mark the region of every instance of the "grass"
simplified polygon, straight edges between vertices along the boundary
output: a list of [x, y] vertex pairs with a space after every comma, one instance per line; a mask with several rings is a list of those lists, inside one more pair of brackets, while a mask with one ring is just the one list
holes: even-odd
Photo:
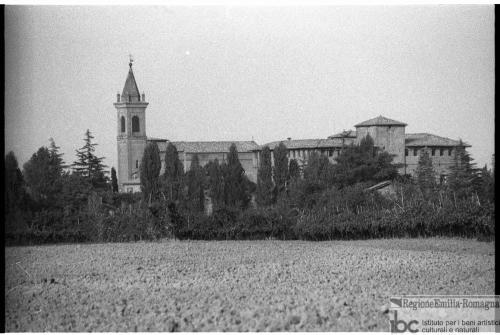
[[494, 294], [494, 243], [462, 239], [394, 239], [316, 242], [296, 241], [173, 241], [103, 244], [62, 245], [6, 248], [6, 331], [25, 332], [60, 331], [281, 331], [389, 331], [388, 317], [380, 311], [391, 295], [408, 294]]

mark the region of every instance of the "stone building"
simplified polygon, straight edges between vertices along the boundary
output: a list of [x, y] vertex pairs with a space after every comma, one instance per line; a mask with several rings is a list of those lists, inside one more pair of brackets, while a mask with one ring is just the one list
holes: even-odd
[[[309, 157], [313, 151], [328, 157], [335, 164], [335, 159], [340, 153], [343, 147], [357, 143], [368, 134], [374, 139], [375, 145], [393, 155], [394, 163], [398, 163], [401, 167], [399, 173], [404, 174], [413, 174], [417, 166], [419, 157], [423, 150], [428, 150], [439, 178], [443, 180], [449, 172], [449, 168], [453, 162], [454, 151], [460, 142], [428, 133], [405, 134], [407, 124], [381, 116], [356, 124], [355, 129], [341, 132], [324, 139], [304, 139], [294, 140], [290, 138], [265, 144], [272, 150], [282, 141], [287, 148], [289, 159], [296, 159], [300, 167], [306, 165]], [[144, 149], [149, 142], [155, 142], [159, 146], [163, 174], [165, 153], [169, 140], [158, 138], [148, 138], [146, 134], [146, 109], [148, 105], [144, 93], [140, 94], [132, 69], [132, 63], [129, 63], [129, 70], [122, 93], [118, 93], [114, 105], [117, 111], [117, 148], [118, 158], [117, 175], [120, 192], [135, 192], [140, 191], [139, 167]], [[256, 182], [259, 163], [259, 155], [262, 147], [253, 141], [217, 141], [189, 142], [171, 142], [176, 146], [185, 171], [189, 169], [193, 155], [197, 153], [201, 166], [216, 158], [221, 162], [225, 161], [231, 144], [235, 142], [238, 152], [238, 156], [247, 176], [251, 181]]]

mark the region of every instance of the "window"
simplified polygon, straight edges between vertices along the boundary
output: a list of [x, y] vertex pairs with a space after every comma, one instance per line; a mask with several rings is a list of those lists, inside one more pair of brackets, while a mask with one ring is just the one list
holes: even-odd
[[333, 155], [334, 150], [332, 149], [331, 148], [328, 152], [329, 157], [332, 157]]
[[417, 156], [418, 152], [417, 148], [416, 150], [415, 148], [413, 151], [413, 156]]
[[450, 147], [448, 150], [448, 155], [451, 156], [452, 154], [452, 150]]
[[133, 116], [132, 119], [132, 132], [138, 132], [140, 131], [140, 127], [139, 120], [138, 116]]
[[136, 162], [136, 168], [139, 168], [139, 164], [137, 159]]
[[440, 156], [443, 156], [444, 152], [444, 150], [442, 147], [440, 150]]
[[123, 116], [121, 116], [121, 122], [120, 120], [121, 124], [121, 132], [125, 132], [125, 127], [126, 129], [125, 124], [125, 117]]
[[409, 150], [407, 149], [405, 149], [405, 156], [408, 156], [409, 154]]
[[296, 153], [294, 149], [292, 152], [293, 159], [294, 158], [296, 157]]
[[437, 149], [433, 148], [432, 147], [431, 155], [434, 156], [435, 156], [435, 150]]

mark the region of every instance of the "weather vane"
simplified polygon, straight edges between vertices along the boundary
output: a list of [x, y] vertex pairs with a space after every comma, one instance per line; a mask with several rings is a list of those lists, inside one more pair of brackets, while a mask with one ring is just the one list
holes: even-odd
[[129, 65], [131, 68], [134, 61], [132, 54], [129, 54], [129, 58], [130, 62], [129, 61]]

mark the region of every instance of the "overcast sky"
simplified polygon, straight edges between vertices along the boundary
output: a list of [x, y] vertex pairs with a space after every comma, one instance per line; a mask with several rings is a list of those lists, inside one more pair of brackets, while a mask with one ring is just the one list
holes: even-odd
[[470, 152], [478, 164], [490, 166], [494, 145], [494, 6], [431, 5], [394, 7], [227, 7], [222, 6], [150, 7], [128, 6], [104, 7], [65, 7], [9, 6], [5, 8], [6, 81], [5, 86], [5, 151], [14, 151], [21, 165], [52, 136], [61, 148], [67, 163], [73, 163], [75, 150], [83, 145], [83, 134], [87, 128], [92, 131], [98, 144], [97, 154], [106, 157], [106, 165], [117, 166], [115, 93], [122, 91], [128, 70], [129, 54], [135, 56], [134, 71], [139, 89], [149, 103], [146, 113], [147, 136], [178, 140], [255, 140], [258, 144], [285, 139], [325, 138], [365, 120], [381, 115], [407, 123], [406, 133], [426, 132], [454, 139], [462, 139], [472, 145]]

